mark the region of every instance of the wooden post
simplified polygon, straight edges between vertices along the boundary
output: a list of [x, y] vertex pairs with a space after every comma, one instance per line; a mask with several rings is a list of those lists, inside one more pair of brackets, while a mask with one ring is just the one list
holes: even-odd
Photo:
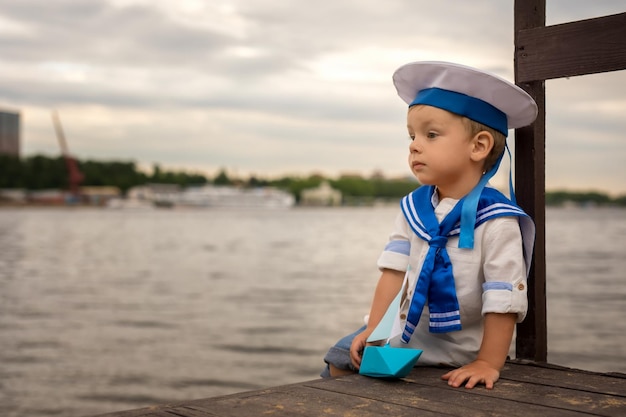
[[531, 266], [528, 291], [529, 311], [525, 321], [517, 326], [516, 350], [518, 358], [540, 362], [547, 362], [546, 270], [545, 233], [545, 80], [565, 77], [626, 69], [626, 13], [622, 13], [545, 27], [546, 0], [514, 0], [515, 82], [536, 100], [539, 110], [538, 116], [533, 125], [515, 130], [515, 178], [516, 196], [521, 207], [536, 221], [536, 238], [533, 262]]
[[518, 204], [534, 219], [536, 226], [536, 237], [534, 253], [528, 284], [529, 309], [525, 321], [517, 325], [516, 352], [517, 358], [543, 362], [547, 362], [546, 274], [545, 243], [545, 88], [543, 80], [536, 80], [522, 83], [518, 81], [518, 67], [520, 58], [525, 57], [525, 50], [518, 43], [518, 34], [520, 30], [545, 26], [545, 0], [516, 0], [514, 7], [515, 18], [514, 22], [515, 38], [515, 82], [531, 95], [537, 103], [539, 111], [536, 121], [530, 126], [515, 130], [515, 187]]

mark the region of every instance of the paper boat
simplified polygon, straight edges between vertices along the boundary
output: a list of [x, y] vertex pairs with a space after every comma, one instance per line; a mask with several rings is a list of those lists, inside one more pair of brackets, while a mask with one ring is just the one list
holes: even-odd
[[397, 348], [386, 345], [382, 347], [372, 346], [365, 347], [360, 367], [359, 373], [366, 376], [384, 378], [402, 378], [407, 376], [419, 358], [423, 351], [419, 349], [403, 348]]

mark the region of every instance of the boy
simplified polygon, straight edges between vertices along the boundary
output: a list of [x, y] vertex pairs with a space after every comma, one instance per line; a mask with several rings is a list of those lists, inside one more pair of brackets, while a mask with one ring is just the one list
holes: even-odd
[[366, 342], [398, 293], [402, 290], [402, 299], [388, 343], [395, 347], [410, 347], [424, 350], [417, 365], [441, 365], [459, 367], [441, 376], [450, 386], [472, 388], [480, 382], [490, 390], [498, 379], [510, 348], [515, 325], [524, 319], [527, 309], [526, 284], [534, 238], [534, 224], [522, 210], [496, 190], [484, 187], [497, 170], [504, 151], [508, 129], [529, 125], [536, 118], [537, 106], [529, 95], [513, 84], [494, 75], [461, 65], [441, 62], [417, 62], [402, 66], [394, 73], [393, 80], [399, 95], [409, 106], [407, 124], [410, 139], [409, 166], [422, 186], [404, 198], [389, 241], [378, 261], [382, 273], [376, 288], [366, 326], [338, 342], [324, 358], [328, 365], [322, 376], [337, 376], [358, 371]]

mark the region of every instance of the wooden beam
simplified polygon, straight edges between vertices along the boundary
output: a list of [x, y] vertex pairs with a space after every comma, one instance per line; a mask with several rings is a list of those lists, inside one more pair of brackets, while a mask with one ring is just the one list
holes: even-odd
[[516, 28], [516, 41], [515, 48], [516, 74], [518, 82], [527, 82], [626, 69], [626, 13], [607, 16], [550, 26], [543, 26], [523, 28]]
[[[517, 326], [516, 349], [516, 358], [542, 362], [547, 362], [546, 274], [545, 243], [545, 90], [544, 81], [521, 82], [519, 78], [519, 59], [515, 55], [515, 82], [531, 95], [538, 104], [539, 114], [533, 125], [515, 130], [515, 187], [518, 204], [534, 219], [536, 226], [536, 236], [534, 254], [528, 282], [528, 291], [529, 307], [526, 319]], [[516, 0], [514, 5], [515, 13], [515, 47], [518, 51], [518, 37], [522, 31], [543, 27], [545, 23], [545, 0]]]
[[526, 359], [538, 362], [547, 362], [546, 259], [545, 238], [545, 92], [543, 82], [538, 81], [530, 84], [526, 84], [522, 87], [536, 100], [540, 110], [534, 125], [515, 130], [515, 185], [518, 204], [535, 220], [536, 234], [533, 261], [531, 265], [528, 287], [529, 308], [525, 321], [517, 325], [516, 355], [517, 359]]

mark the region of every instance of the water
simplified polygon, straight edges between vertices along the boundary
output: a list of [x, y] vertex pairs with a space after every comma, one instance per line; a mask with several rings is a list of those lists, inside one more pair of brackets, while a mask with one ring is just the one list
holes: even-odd
[[[93, 209], [0, 209], [0, 416], [85, 416], [167, 402], [208, 397], [318, 378], [325, 350], [340, 337], [360, 325], [362, 315], [367, 312], [378, 274], [375, 263], [397, 211], [393, 208], [297, 209], [281, 211], [171, 210], [139, 211], [112, 211]], [[626, 372], [625, 279], [626, 209], [549, 209], [547, 216], [549, 362], [591, 370]]]

